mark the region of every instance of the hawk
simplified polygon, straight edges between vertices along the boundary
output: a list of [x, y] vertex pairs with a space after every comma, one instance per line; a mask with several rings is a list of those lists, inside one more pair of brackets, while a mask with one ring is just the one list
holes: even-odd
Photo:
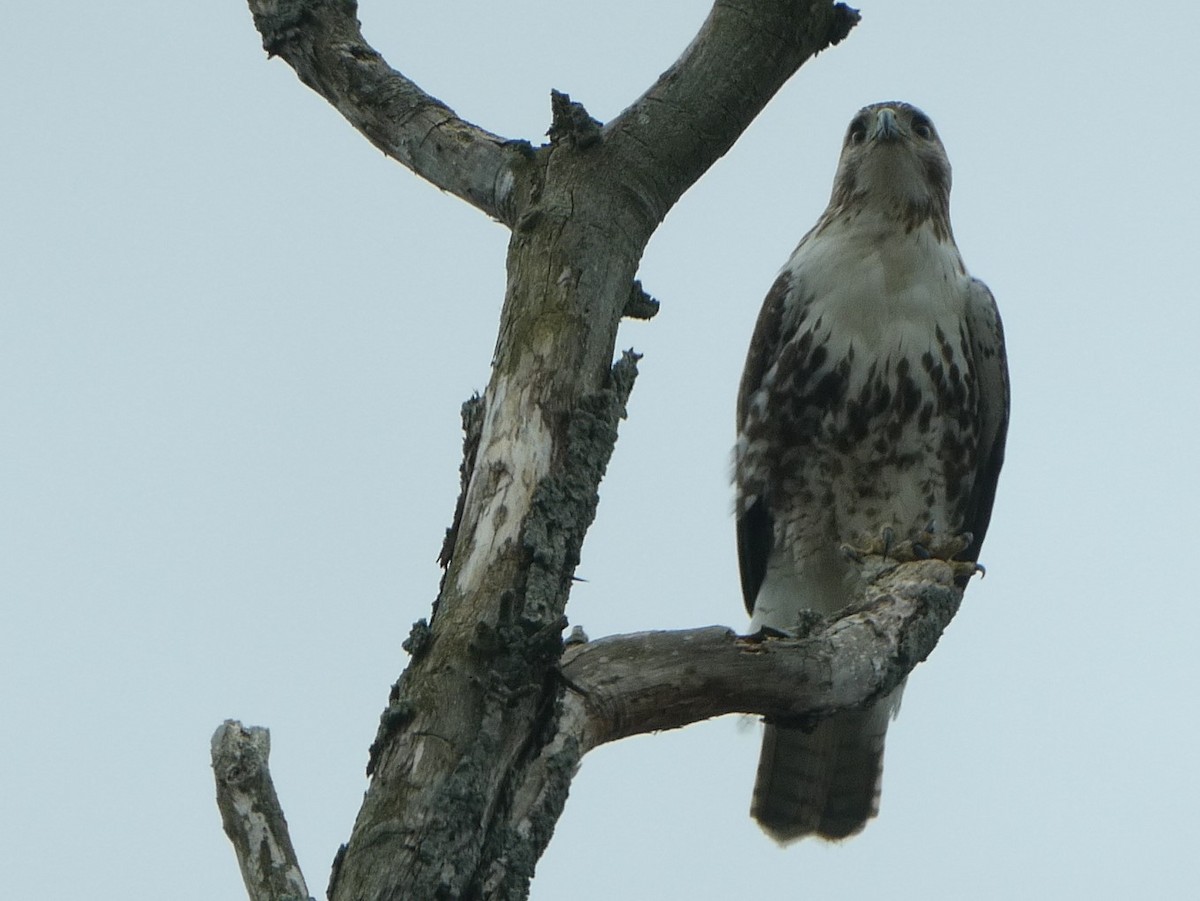
[[[841, 550], [844, 545], [907, 539], [932, 531], [969, 541], [959, 558], [975, 562], [989, 521], [1004, 449], [1010, 399], [1001, 321], [989, 288], [968, 274], [953, 238], [949, 213], [951, 166], [931, 119], [908, 103], [884, 102], [860, 109], [846, 132], [829, 206], [791, 255], [765, 299], [751, 342], [739, 393], [734, 471], [740, 575], [752, 630], [792, 634], [806, 616], [831, 614], [862, 597], [860, 569]], [[750, 813], [781, 844], [810, 835], [836, 840], [855, 834], [877, 813], [886, 729], [899, 706], [903, 685], [868, 708], [838, 713], [811, 726], [767, 722]]]

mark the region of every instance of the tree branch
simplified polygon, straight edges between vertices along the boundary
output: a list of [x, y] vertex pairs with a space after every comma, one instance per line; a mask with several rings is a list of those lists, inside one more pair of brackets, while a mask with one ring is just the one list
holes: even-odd
[[227, 720], [213, 734], [211, 754], [217, 790], [217, 801], [226, 834], [233, 844], [250, 901], [312, 901], [299, 866], [290, 838], [287, 826], [268, 768], [270, 741], [268, 730], [258, 727], [245, 728], [237, 721]]
[[728, 713], [751, 713], [779, 719], [809, 719], [860, 706], [891, 690], [930, 654], [961, 603], [962, 593], [952, 566], [933, 560], [899, 565], [868, 557], [864, 566], [870, 577], [863, 603], [842, 612], [836, 619], [816, 622], [810, 634], [796, 639], [741, 637], [724, 627], [618, 635], [567, 647], [559, 676], [563, 686], [550, 735], [543, 737], [532, 760], [523, 767], [501, 827], [492, 828], [504, 853], [489, 855], [484, 897], [495, 899], [524, 899], [533, 866], [544, 850], [565, 803], [570, 784], [584, 753], [598, 745], [636, 734], [674, 728]]
[[700, 32], [676, 63], [642, 96], [605, 128], [605, 141], [616, 148], [622, 162], [614, 170], [655, 198], [654, 221], [661, 221], [674, 203], [717, 159], [724, 155], [778, 90], [810, 57], [844, 39], [860, 18], [856, 9], [826, 0], [717, 0]]
[[960, 605], [962, 594], [951, 565], [935, 560], [886, 565], [878, 558], [867, 558], [875, 573], [863, 601], [801, 638], [739, 637], [725, 627], [618, 635], [566, 649], [562, 670], [568, 693], [578, 695], [587, 711], [586, 722], [578, 736], [582, 751], [627, 736], [677, 727], [727, 713], [749, 713], [784, 719], [816, 717], [863, 705], [893, 689], [917, 664], [927, 658]]
[[362, 37], [353, 0], [248, 0], [267, 54], [283, 58], [296, 72], [301, 81], [326, 99], [358, 130], [381, 151], [440, 188], [455, 195], [502, 222], [512, 225], [516, 214], [515, 189], [520, 181], [516, 176], [531, 152], [528, 144], [499, 137], [459, 118], [451, 109], [391, 67]]
[[[568, 414], [556, 416], [562, 450], [552, 471], [530, 486], [528, 500], [513, 492], [523, 505], [516, 540], [501, 547], [492, 529], [476, 563], [471, 560], [477, 542], [461, 529], [432, 623], [413, 629], [413, 661], [395, 686], [371, 751], [371, 782], [351, 838], [329, 885], [333, 900], [482, 897], [492, 899], [525, 898], [534, 866], [557, 821], [578, 756], [577, 742], [554, 746], [559, 684], [554, 677], [561, 650], [562, 613], [582, 541], [596, 511], [598, 491], [636, 375], [637, 355], [628, 351], [610, 368], [605, 386], [578, 399]], [[506, 529], [515, 505], [474, 514], [468, 498], [462, 524], [486, 529], [493, 514]], [[503, 468], [483, 465], [484, 477], [509, 480], [515, 464], [510, 453]], [[480, 581], [478, 589], [461, 592], [459, 579]], [[488, 427], [483, 425], [478, 452], [486, 452]], [[532, 765], [544, 778], [529, 780], [523, 774]], [[483, 567], [513, 568], [496, 577]], [[495, 492], [481, 495], [494, 506]], [[515, 419], [525, 431], [533, 424]], [[480, 568], [462, 577], [464, 567]], [[470, 432], [473, 415], [463, 421]]]
[[[637, 636], [610, 639], [572, 654], [567, 674], [585, 693], [564, 692], [561, 667], [563, 617], [573, 574], [636, 370], [636, 354], [612, 363], [620, 317], [652, 314], [656, 305], [634, 282], [644, 247], [671, 205], [726, 150], [770, 97], [807, 57], [843, 37], [857, 15], [826, 0], [718, 0], [703, 30], [676, 66], [609, 127], [602, 127], [566, 95], [555, 96], [552, 141], [538, 149], [505, 140], [465, 122], [384, 62], [361, 38], [353, 0], [248, 0], [266, 49], [286, 61], [376, 146], [419, 174], [513, 227], [499, 334], [487, 391], [469, 410], [461, 502], [441, 556], [446, 572], [430, 622], [417, 624], [408, 643], [414, 658], [393, 689], [370, 758], [371, 781], [349, 842], [338, 855], [328, 893], [335, 901], [454, 897], [521, 899], [562, 808], [574, 769], [588, 746], [734, 709], [797, 712], [791, 702], [760, 704], [758, 688], [730, 689], [770, 673], [766, 664], [738, 662], [784, 656], [784, 643], [735, 644], [730, 632], [662, 640], [662, 652], [689, 661], [686, 671], [653, 666], [660, 639]], [[843, 687], [832, 672], [833, 661], [858, 646], [835, 641], [832, 630], [823, 645], [800, 642], [819, 662], [779, 671], [811, 688], [814, 705], [824, 684], [866, 693], [879, 689], [867, 676]], [[692, 649], [708, 645], [730, 667], [727, 684], [696, 679], [708, 667]], [[871, 670], [871, 679], [896, 679], [929, 649]], [[891, 620], [864, 613], [857, 631], [885, 628]], [[729, 696], [707, 704], [696, 695], [724, 684]], [[600, 663], [615, 654], [614, 672], [604, 676]], [[641, 675], [621, 662], [649, 668]]]

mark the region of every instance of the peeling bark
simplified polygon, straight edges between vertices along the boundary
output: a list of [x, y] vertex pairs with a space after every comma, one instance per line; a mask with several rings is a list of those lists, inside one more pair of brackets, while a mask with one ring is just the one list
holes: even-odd
[[251, 901], [311, 901], [290, 837], [268, 768], [270, 745], [269, 731], [259, 727], [245, 728], [239, 722], [228, 720], [214, 734], [211, 745], [212, 762], [217, 789], [217, 799], [224, 829], [234, 846], [245, 885]]

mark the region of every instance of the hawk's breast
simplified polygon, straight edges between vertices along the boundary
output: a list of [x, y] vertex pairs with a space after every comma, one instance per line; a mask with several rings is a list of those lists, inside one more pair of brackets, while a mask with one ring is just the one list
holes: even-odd
[[939, 241], [929, 228], [899, 234], [893, 225], [876, 229], [860, 218], [819, 228], [799, 246], [780, 276], [788, 281], [775, 348], [758, 386], [748, 396], [738, 446], [739, 498], [744, 511], [756, 498], [763, 498], [775, 522], [776, 544], [802, 556], [891, 527], [900, 532], [914, 531], [933, 521], [940, 529], [961, 530], [977, 442], [975, 409], [977, 401], [965, 321], [969, 281], [953, 243]]

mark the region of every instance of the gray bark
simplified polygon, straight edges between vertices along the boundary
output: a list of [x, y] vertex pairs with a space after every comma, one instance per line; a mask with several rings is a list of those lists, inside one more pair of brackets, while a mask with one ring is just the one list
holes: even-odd
[[217, 800], [225, 832], [234, 845], [245, 885], [251, 901], [311, 901], [293, 848], [283, 812], [278, 800], [268, 768], [270, 741], [268, 730], [257, 727], [246, 728], [236, 721], [228, 720], [214, 732], [211, 744], [212, 761], [217, 789]]
[[815, 619], [805, 635], [792, 638], [742, 637], [723, 627], [612, 636], [566, 649], [561, 668], [571, 700], [583, 708], [572, 725], [582, 750], [635, 734], [669, 729], [728, 713], [756, 713], [778, 720], [816, 719], [840, 710], [863, 706], [892, 691], [932, 650], [962, 601], [961, 566], [934, 560], [898, 564], [875, 557], [863, 561], [869, 580], [862, 603], [845, 609], [830, 621]]
[[[812, 55], [842, 39], [858, 19], [855, 11], [829, 0], [720, 0], [681, 59], [614, 121], [601, 125], [563, 94], [553, 94], [551, 140], [544, 146], [503, 138], [465, 121], [387, 64], [363, 39], [349, 0], [248, 0], [267, 52], [282, 59], [384, 153], [511, 228], [506, 287], [492, 376], [484, 396], [463, 409], [467, 435], [462, 494], [443, 556], [446, 573], [430, 622], [418, 624], [408, 642], [413, 659], [391, 692], [370, 757], [371, 783], [348, 844], [338, 854], [328, 894], [340, 899], [525, 898], [536, 861], [549, 840], [581, 754], [603, 741], [735, 710], [786, 716], [815, 715], [862, 702], [899, 680], [929, 650], [940, 632], [912, 625], [958, 595], [943, 572], [917, 592], [908, 614], [896, 614], [895, 592], [803, 641], [747, 643], [725, 631], [618, 637], [563, 653], [561, 634], [571, 580], [636, 371], [636, 356], [628, 353], [612, 365], [618, 324], [623, 315], [651, 316], [657, 306], [634, 281], [640, 257], [651, 235], [679, 197], [728, 149], [782, 84]], [[769, 672], [795, 680], [795, 693], [770, 688]]]

